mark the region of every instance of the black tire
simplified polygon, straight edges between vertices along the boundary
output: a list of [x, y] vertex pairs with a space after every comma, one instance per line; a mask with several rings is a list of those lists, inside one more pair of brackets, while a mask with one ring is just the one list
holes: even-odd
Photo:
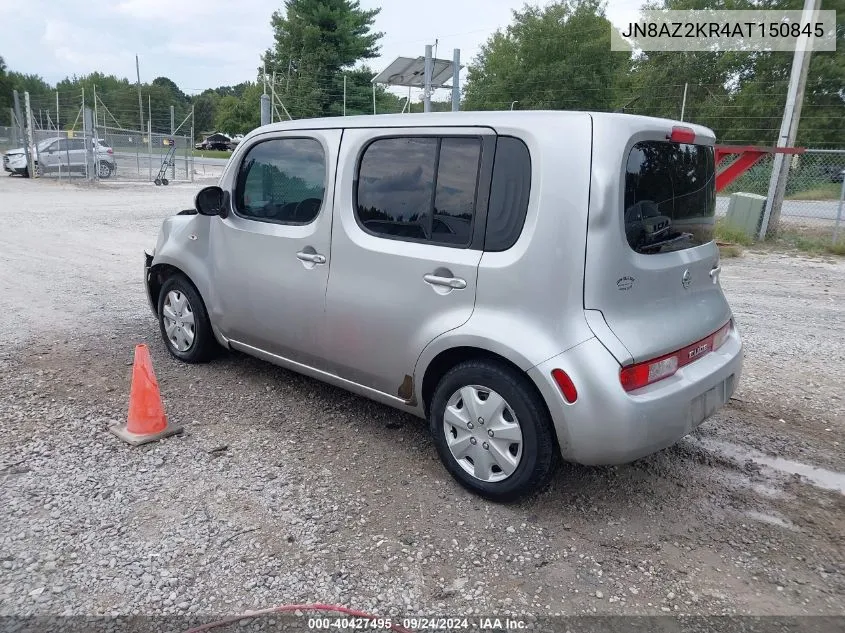
[[[486, 360], [471, 360], [459, 364], [446, 373], [440, 381], [432, 398], [429, 416], [429, 424], [437, 451], [445, 467], [461, 485], [485, 498], [496, 501], [509, 501], [536, 493], [543, 489], [549, 482], [559, 459], [559, 452], [551, 420], [545, 404], [530, 382], [527, 376], [502, 364]], [[464, 470], [452, 454], [448, 446], [443, 425], [443, 418], [448, 400], [458, 389], [470, 385], [476, 385], [489, 388], [502, 396], [513, 411], [521, 427], [523, 441], [522, 456], [518, 466], [510, 476], [497, 482], [482, 481]]]
[[[213, 333], [204, 303], [198, 292], [193, 285], [184, 275], [174, 274], [166, 279], [160, 290], [157, 306], [158, 319], [161, 335], [168, 350], [172, 356], [181, 361], [188, 363], [200, 363], [208, 361], [214, 357], [219, 348]], [[163, 309], [167, 295], [171, 290], [185, 295], [194, 317], [194, 340], [186, 350], [180, 351], [169, 338], [166, 331]]]
[[156, 186], [160, 186], [162, 183], [162, 182], [160, 178], [156, 178], [154, 181], [154, 182]]
[[161, 182], [163, 186], [164, 184], [166, 187], [169, 183], [168, 179], [164, 178]]
[[108, 162], [104, 161], [100, 161], [98, 168], [98, 177], [107, 179], [111, 176], [113, 172], [113, 168]]

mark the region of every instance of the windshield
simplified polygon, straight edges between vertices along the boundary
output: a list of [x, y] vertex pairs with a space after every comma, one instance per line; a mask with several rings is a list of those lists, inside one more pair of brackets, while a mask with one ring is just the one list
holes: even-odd
[[662, 141], [648, 141], [635, 144], [629, 155], [626, 168], [624, 213], [626, 237], [631, 248], [640, 253], [649, 254], [681, 250], [701, 245], [713, 240], [715, 213], [715, 173], [713, 147]]

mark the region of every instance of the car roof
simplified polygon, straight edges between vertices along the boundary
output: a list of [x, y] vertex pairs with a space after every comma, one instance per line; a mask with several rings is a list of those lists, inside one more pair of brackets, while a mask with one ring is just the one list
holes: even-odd
[[[493, 128], [500, 126], [542, 129], [544, 125], [554, 122], [559, 122], [562, 118], [581, 119], [586, 115], [606, 121], [624, 121], [629, 124], [638, 122], [652, 126], [656, 123], [677, 124], [674, 120], [621, 113], [582, 111], [553, 111], [534, 110], [530, 111], [468, 111], [398, 114], [364, 115], [302, 119], [273, 123], [255, 129], [248, 136], [258, 133], [278, 131], [316, 129], [399, 127], [466, 126], [488, 126]], [[688, 123], [683, 123], [693, 128], [701, 127]]]

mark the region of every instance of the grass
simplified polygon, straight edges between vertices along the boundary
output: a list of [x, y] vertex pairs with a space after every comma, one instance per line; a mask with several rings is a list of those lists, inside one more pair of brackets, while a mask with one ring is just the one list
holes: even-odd
[[845, 256], [845, 235], [841, 235], [837, 243], [833, 243], [831, 233], [829, 229], [822, 231], [818, 229], [798, 227], [790, 227], [780, 231], [777, 237], [770, 242], [774, 245], [789, 248], [813, 255], [828, 254]]
[[841, 184], [832, 182], [821, 184], [809, 189], [786, 196], [787, 200], [806, 200], [810, 201], [821, 200], [838, 200], [841, 192]]
[[816, 227], [792, 226], [783, 226], [777, 237], [763, 242], [755, 242], [753, 238], [741, 231], [726, 225], [722, 217], [716, 223], [716, 237], [721, 256], [725, 258], [740, 257], [743, 252], [743, 247], [754, 246], [769, 250], [795, 250], [812, 255], [820, 255], [827, 254], [845, 256], [845, 227], [842, 234], [835, 245], [832, 240], [831, 228], [820, 229]]
[[231, 157], [232, 153], [231, 151], [211, 150], [194, 150], [194, 157], [215, 158], [222, 158], [227, 159]]
[[752, 246], [754, 242], [753, 238], [742, 231], [733, 227], [728, 226], [723, 218], [719, 218], [716, 223], [716, 228], [715, 232], [717, 241], [728, 243], [731, 245]]
[[732, 243], [727, 245], [720, 245], [719, 247], [720, 257], [723, 259], [730, 258], [734, 258], [742, 256], [743, 251], [741, 247]]

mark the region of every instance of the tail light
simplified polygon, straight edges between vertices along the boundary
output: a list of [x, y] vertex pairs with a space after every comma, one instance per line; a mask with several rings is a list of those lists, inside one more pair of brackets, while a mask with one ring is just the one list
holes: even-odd
[[717, 331], [705, 338], [675, 352], [651, 360], [625, 367], [620, 370], [620, 381], [624, 390], [630, 392], [671, 376], [675, 374], [679, 368], [689, 364], [722, 346], [731, 331], [732, 323], [731, 320]]
[[667, 137], [670, 141], [678, 143], [693, 143], [695, 139], [695, 133], [693, 129], [685, 126], [674, 126], [671, 131], [671, 132]]
[[553, 369], [551, 374], [567, 403], [574, 403], [577, 398], [577, 391], [573, 382], [566, 372], [560, 369]]
[[113, 155], [113, 150], [112, 148], [108, 148], [107, 151], [107, 153], [111, 155], [112, 153]]

